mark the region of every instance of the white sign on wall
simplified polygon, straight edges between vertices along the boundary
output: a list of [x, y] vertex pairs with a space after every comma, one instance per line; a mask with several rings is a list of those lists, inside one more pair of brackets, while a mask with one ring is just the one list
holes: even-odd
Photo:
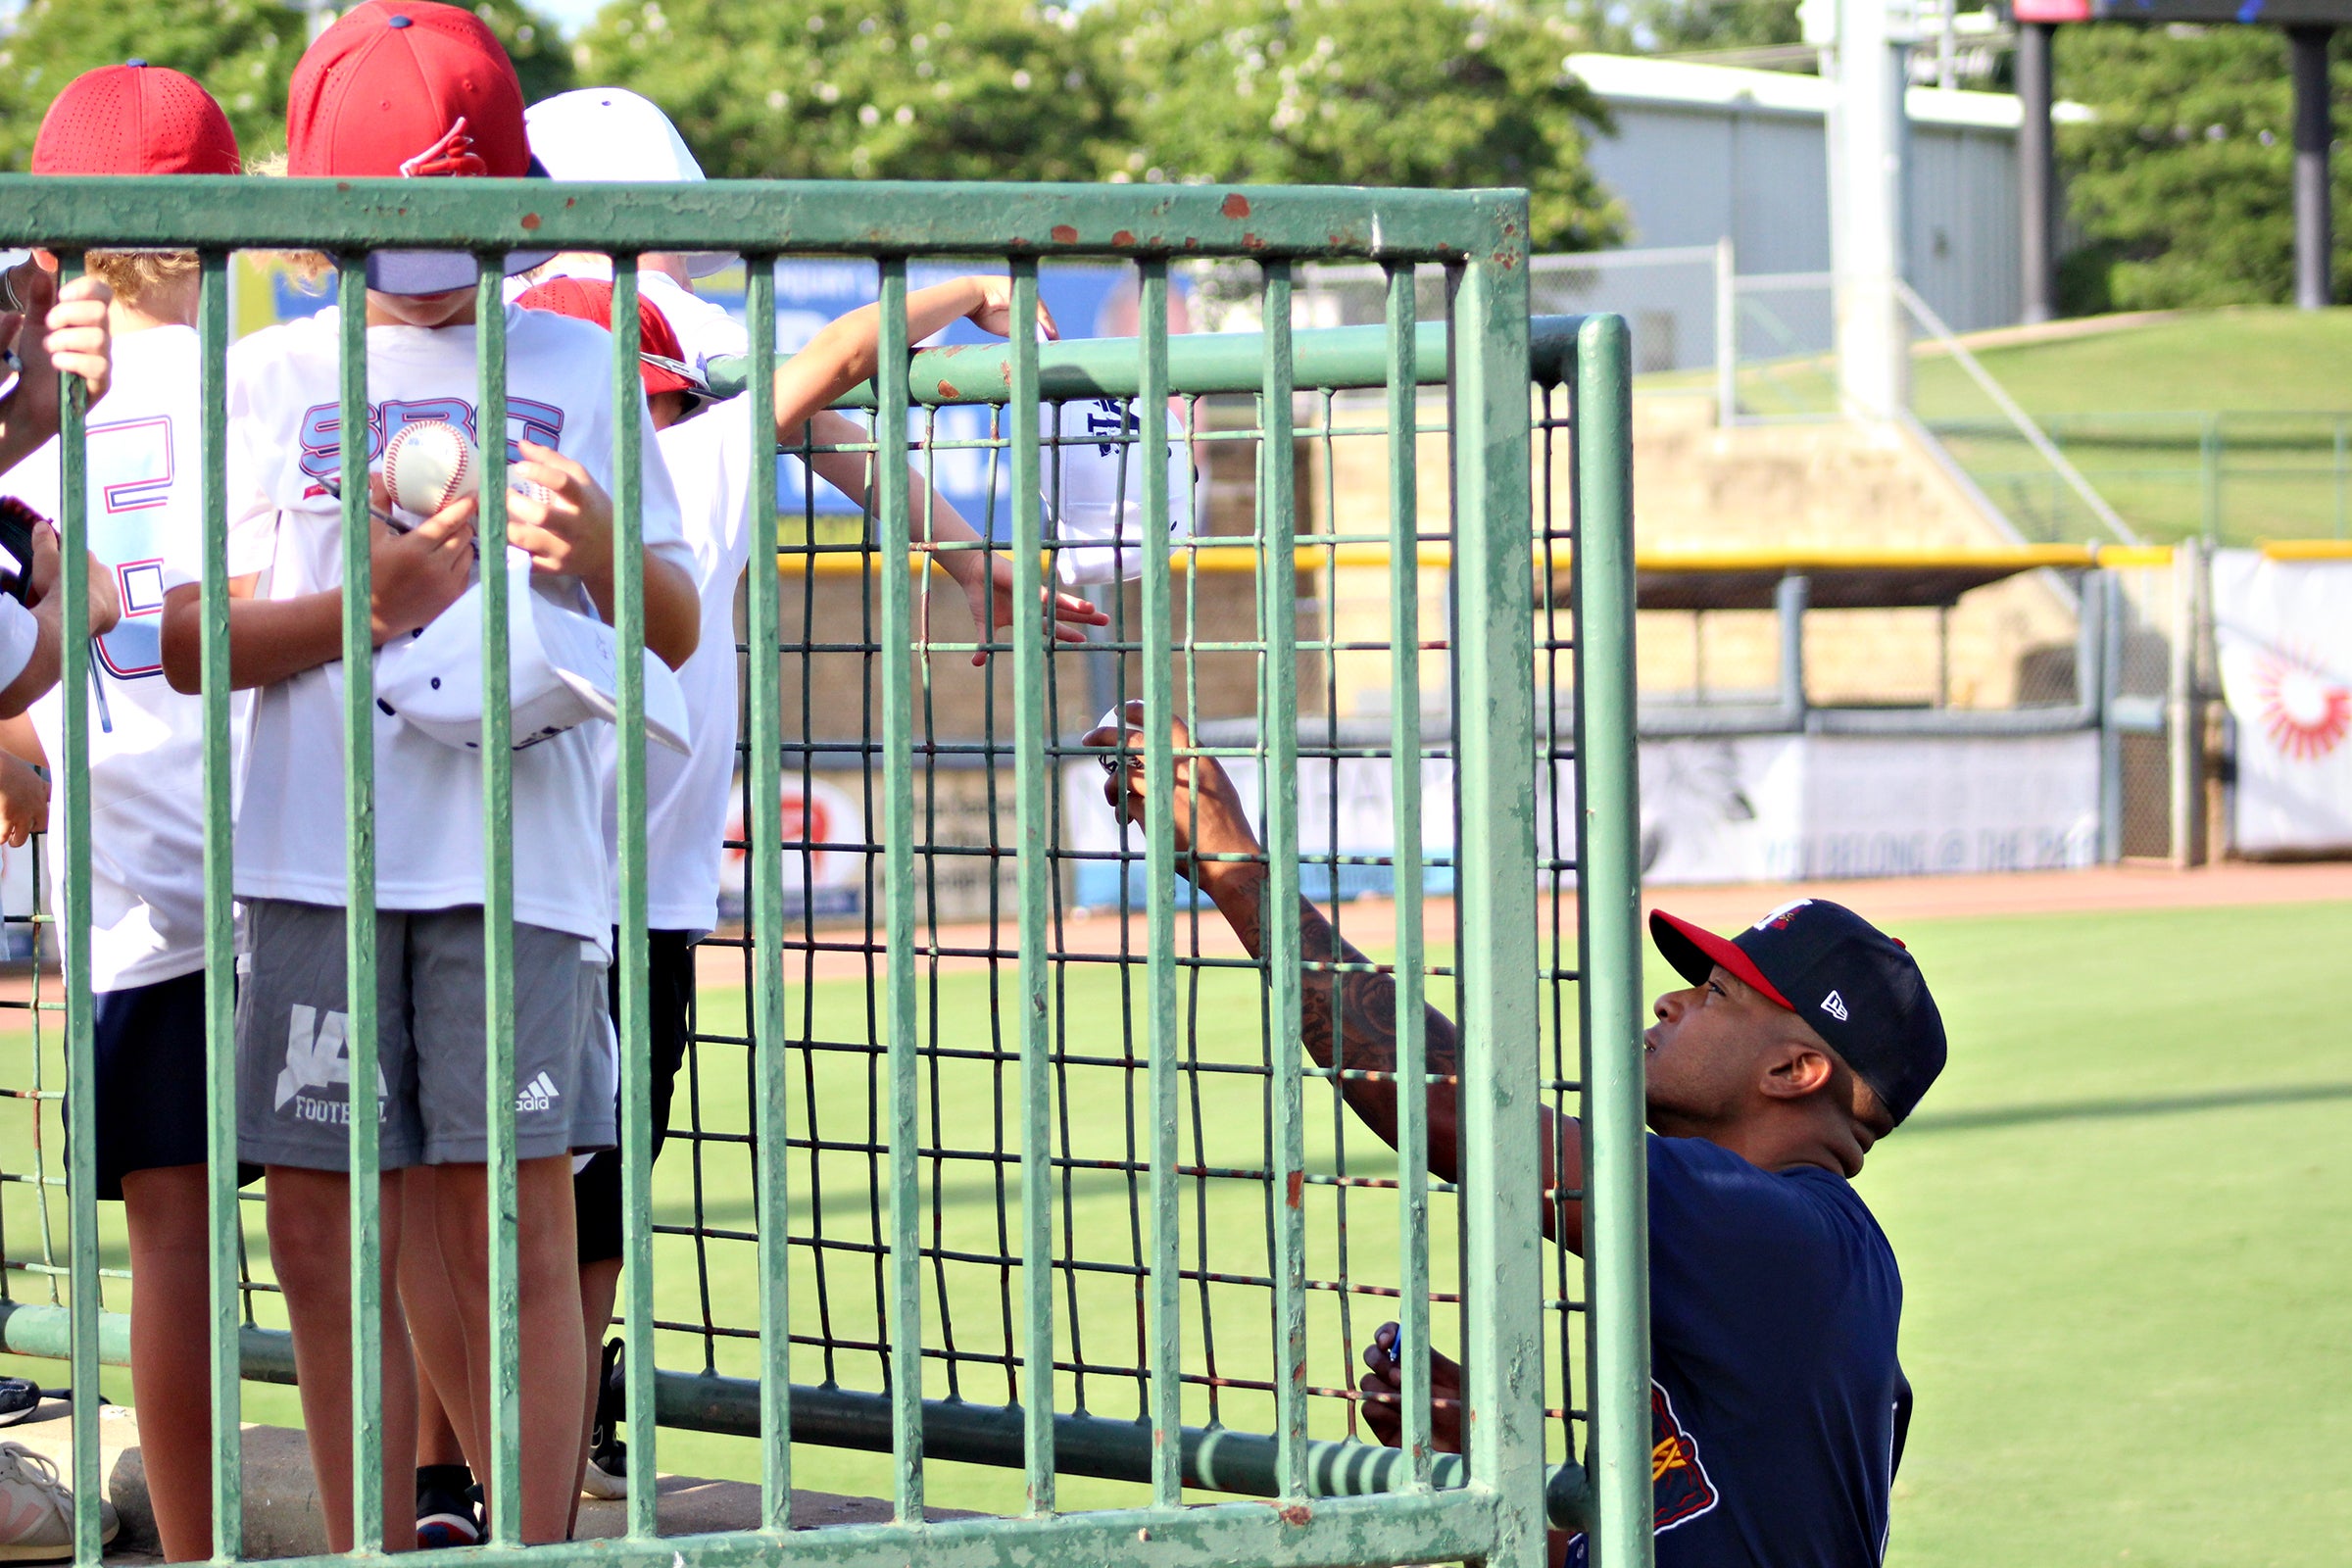
[[[2075, 867], [2094, 862], [2098, 844], [2098, 737], [2084, 732], [2019, 736], [1915, 736], [1788, 735], [1662, 738], [1642, 742], [1640, 753], [1643, 879], [1654, 884], [1847, 879]], [[1563, 762], [1558, 787], [1573, 789]]]
[[2251, 853], [2352, 848], [2352, 562], [2290, 562], [2268, 560], [2253, 551], [2221, 551], [2212, 560], [2212, 588], [2217, 649], [2226, 701], [2236, 723], [2236, 776], [2232, 829], [2235, 849]]
[[[1779, 735], [1655, 739], [1640, 747], [1643, 879], [1656, 884], [1761, 882], [2051, 869], [2091, 864], [2098, 847], [2098, 737], [2085, 733], [1974, 737]], [[1353, 759], [1298, 765], [1301, 857], [1381, 858], [1392, 852], [1395, 812], [1389, 761]], [[1092, 760], [1064, 769], [1064, 835], [1071, 849], [1100, 855], [1120, 848], [1119, 831], [1102, 795], [1103, 775]], [[1424, 886], [1435, 894], [1452, 890], [1452, 774], [1449, 762], [1428, 761], [1422, 768]], [[1537, 803], [1538, 855], [1544, 860], [1573, 859], [1575, 819], [1573, 765], [1564, 760], [1554, 766], [1554, 793]], [[1380, 865], [1314, 865], [1301, 869], [1301, 890], [1319, 902], [1392, 893], [1395, 872]], [[1144, 897], [1140, 867], [1103, 858], [1076, 862], [1076, 903], [1098, 907], [1116, 903], [1123, 869], [1134, 902]], [[1255, 824], [1257, 774], [1252, 760], [1226, 762]], [[1126, 847], [1140, 853], [1140, 833]]]
[[[780, 832], [785, 851], [782, 858], [784, 914], [788, 917], [855, 915], [861, 910], [867, 857], [860, 847], [865, 839], [864, 820], [857, 799], [835, 783], [787, 772], [782, 780]], [[741, 775], [733, 784], [720, 875], [721, 919], [746, 918], [748, 860]]]

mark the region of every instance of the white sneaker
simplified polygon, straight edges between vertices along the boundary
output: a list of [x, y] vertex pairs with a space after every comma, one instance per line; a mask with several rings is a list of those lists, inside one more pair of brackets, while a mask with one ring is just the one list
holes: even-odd
[[591, 1457], [584, 1470], [581, 1489], [583, 1494], [592, 1498], [610, 1500], [626, 1498], [627, 1494], [627, 1481], [625, 1476], [616, 1477], [608, 1473]]
[[[0, 1562], [38, 1562], [70, 1560], [74, 1554], [74, 1499], [52, 1460], [16, 1443], [0, 1443]], [[101, 1498], [101, 1544], [113, 1543], [120, 1530], [120, 1518], [113, 1504]]]

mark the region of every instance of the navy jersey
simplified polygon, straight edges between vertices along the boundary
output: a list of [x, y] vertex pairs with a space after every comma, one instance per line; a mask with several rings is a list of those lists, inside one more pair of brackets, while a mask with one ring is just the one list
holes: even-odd
[[[1653, 1494], [1658, 1568], [1868, 1568], [1882, 1561], [1887, 1537], [1889, 1491], [1912, 1396], [1896, 1361], [1901, 1284], [1891, 1249], [1872, 1215], [1846, 1180], [1812, 1166], [1771, 1173], [1705, 1140], [1651, 1137], [1648, 1142], [1652, 1340]], [[1571, 1565], [1584, 1560], [1581, 1537], [1568, 1552]]]

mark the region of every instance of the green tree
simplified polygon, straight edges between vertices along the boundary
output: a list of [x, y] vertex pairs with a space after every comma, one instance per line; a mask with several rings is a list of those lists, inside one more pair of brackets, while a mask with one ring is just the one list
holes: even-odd
[[[308, 40], [308, 17], [276, 0], [29, 0], [0, 43], [0, 170], [24, 171], [38, 126], [51, 100], [72, 79], [86, 70], [135, 57], [182, 72], [203, 83], [221, 104], [248, 158], [283, 148], [287, 83]], [[482, 0], [472, 8], [484, 16], [513, 57], [528, 102], [572, 85], [571, 62], [555, 26], [514, 0]]]
[[1622, 236], [1622, 211], [1586, 166], [1589, 134], [1608, 128], [1605, 109], [1561, 64], [1582, 36], [1562, 19], [1504, 4], [1474, 7], [1443, 0], [1104, 0], [1082, 14], [1082, 28], [1104, 74], [1115, 77], [1125, 139], [1106, 144], [1102, 173], [1111, 178], [1325, 183], [1449, 188], [1523, 184], [1533, 193], [1533, 242], [1544, 250], [1589, 250]]
[[615, 0], [581, 37], [576, 54], [583, 78], [632, 88], [662, 105], [712, 176], [1040, 180], [1091, 178], [1109, 108], [1066, 12], [1006, 0]]
[[[2221, 26], [2200, 30], [2090, 25], [2058, 28], [2055, 91], [2091, 109], [2091, 120], [2060, 126], [2059, 145], [2069, 210], [2085, 242], [2064, 262], [2062, 280], [2067, 307], [2076, 312], [2285, 302], [2292, 294], [2291, 94], [2282, 34], [2270, 26]], [[2339, 222], [2333, 268], [2339, 298], [2352, 274], [2352, 232]], [[2334, 185], [2339, 211], [2352, 196], [2352, 169], [2338, 158]], [[2335, 97], [2341, 102], [2347, 83], [2339, 58]]]
[[1594, 48], [1619, 53], [1684, 53], [1790, 45], [1801, 41], [1797, 0], [1579, 0], [1578, 8]]

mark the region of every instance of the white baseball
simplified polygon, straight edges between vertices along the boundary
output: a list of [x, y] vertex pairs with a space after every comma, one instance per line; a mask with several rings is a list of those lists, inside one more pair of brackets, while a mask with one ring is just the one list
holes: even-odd
[[420, 517], [430, 516], [464, 497], [479, 492], [480, 459], [474, 444], [458, 425], [438, 419], [408, 423], [394, 434], [386, 446], [381, 469], [386, 486], [397, 508]]

